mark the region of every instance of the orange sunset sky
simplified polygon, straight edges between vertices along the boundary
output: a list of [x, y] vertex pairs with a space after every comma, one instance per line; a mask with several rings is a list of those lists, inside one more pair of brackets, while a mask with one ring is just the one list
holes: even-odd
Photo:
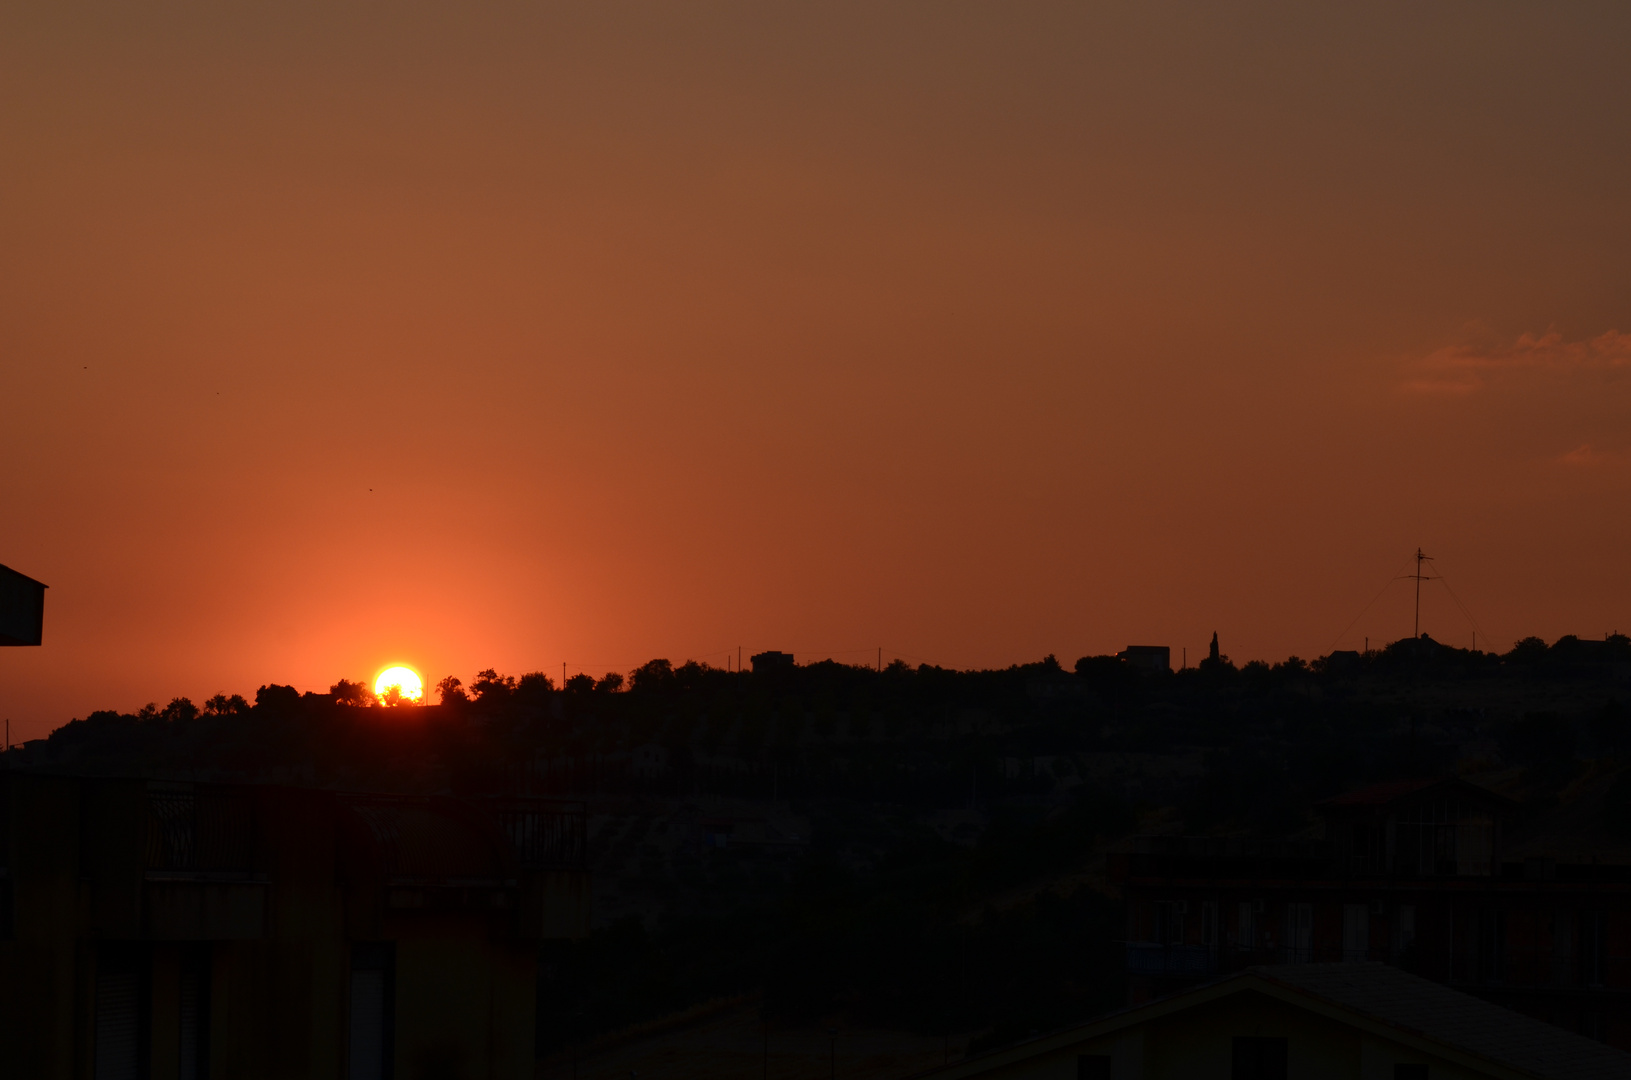
[[[1409, 585], [1400, 581], [1342, 634], [1420, 544], [1437, 562], [1489, 642], [1631, 629], [1631, 6], [1602, 4], [609, 3], [580, 5], [54, 4], [0, 4], [0, 561], [50, 584], [43, 648], [0, 650], [0, 709], [26, 739], [90, 711], [285, 682], [311, 690], [403, 660], [427, 674], [626, 669], [655, 656], [722, 662], [738, 646], [860, 662], [884, 656], [979, 667], [1164, 642], [1196, 659], [1214, 629], [1234, 660], [1320, 654], [1410, 633]], [[1474, 631], [1440, 586], [1428, 586], [1422, 628], [1463, 646]]]

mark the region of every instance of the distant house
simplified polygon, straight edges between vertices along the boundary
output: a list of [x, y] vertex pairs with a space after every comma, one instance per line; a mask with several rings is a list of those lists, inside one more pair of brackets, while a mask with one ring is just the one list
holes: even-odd
[[1129, 645], [1122, 651], [1116, 654], [1117, 658], [1131, 666], [1143, 671], [1158, 672], [1170, 672], [1170, 646]]
[[1631, 1055], [1379, 963], [1260, 966], [1213, 983], [923, 1075], [941, 1080], [1186, 1080], [1204, 1077], [1234, 1080], [1286, 1080], [1299, 1077], [1365, 1080], [1534, 1080], [1607, 1080], [1631, 1076]]
[[751, 656], [752, 670], [757, 673], [790, 669], [794, 667], [794, 654], [777, 651], [766, 651]]
[[0, 564], [0, 646], [39, 646], [42, 641], [44, 594], [46, 585]]
[[49, 776], [11, 771], [0, 778], [0, 1075], [36, 1078], [304, 1077], [355, 1080], [444, 1075], [522, 1077], [534, 1074], [538, 942], [587, 933], [589, 891], [582, 806], [528, 799], [356, 795], [297, 789]]
[[1334, 650], [1325, 657], [1325, 670], [1328, 674], [1337, 675], [1342, 675], [1354, 672], [1360, 669], [1362, 664], [1362, 658], [1360, 652], [1353, 650]]

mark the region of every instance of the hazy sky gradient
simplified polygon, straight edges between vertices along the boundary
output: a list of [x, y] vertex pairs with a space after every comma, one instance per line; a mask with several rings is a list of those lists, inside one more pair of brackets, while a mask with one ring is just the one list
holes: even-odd
[[[1421, 544], [1494, 642], [1631, 629], [1631, 64], [1631, 9], [1624, 5], [664, 4], [552, 6], [5, 5], [0, 25], [0, 561], [49, 583], [45, 647], [0, 651], [0, 708], [28, 738], [87, 711], [285, 682], [313, 690], [401, 659], [428, 674], [626, 669], [654, 656], [722, 661], [737, 645], [870, 662], [873, 650], [964, 667], [1113, 651], [1133, 641], [1202, 650], [1214, 628], [1235, 660], [1317, 654], [1410, 632], [1408, 586], [1399, 582], [1338, 642], [1336, 637]], [[1437, 585], [1424, 595], [1424, 630], [1465, 645], [1472, 629]]]

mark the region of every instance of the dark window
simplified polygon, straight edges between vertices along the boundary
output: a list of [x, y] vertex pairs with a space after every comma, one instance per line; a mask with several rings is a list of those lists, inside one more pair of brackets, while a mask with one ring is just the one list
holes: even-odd
[[179, 983], [179, 1051], [178, 1080], [209, 1080], [210, 1015], [210, 953], [208, 944], [183, 952]]
[[1394, 1080], [1429, 1080], [1429, 1067], [1425, 1064], [1396, 1064], [1394, 1068]]
[[94, 1073], [95, 1080], [147, 1080], [149, 1060], [149, 967], [145, 950], [129, 945], [107, 945], [99, 951], [96, 971]]
[[1112, 1058], [1108, 1055], [1079, 1055], [1077, 1059], [1077, 1080], [1111, 1080], [1112, 1072], [1111, 1066]]
[[1286, 1080], [1287, 1072], [1288, 1042], [1283, 1038], [1257, 1037], [1234, 1037], [1233, 1042], [1232, 1080]]
[[394, 942], [358, 943], [353, 944], [349, 999], [348, 1080], [389, 1080], [394, 1074]]

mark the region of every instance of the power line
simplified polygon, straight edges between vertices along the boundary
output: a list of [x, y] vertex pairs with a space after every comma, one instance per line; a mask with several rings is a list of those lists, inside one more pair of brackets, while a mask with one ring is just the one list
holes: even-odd
[[[1396, 574], [1390, 576], [1382, 588], [1365, 606], [1333, 641], [1326, 651], [1328, 654], [1364, 616], [1386, 592], [1395, 581], [1404, 579], [1405, 575]], [[1403, 570], [1409, 566], [1409, 560], [1399, 568]]]
[[1450, 586], [1440, 569], [1435, 579], [1442, 583], [1453, 601], [1466, 619], [1476, 635], [1482, 635], [1493, 644], [1492, 639], [1478, 625], [1469, 610]]

